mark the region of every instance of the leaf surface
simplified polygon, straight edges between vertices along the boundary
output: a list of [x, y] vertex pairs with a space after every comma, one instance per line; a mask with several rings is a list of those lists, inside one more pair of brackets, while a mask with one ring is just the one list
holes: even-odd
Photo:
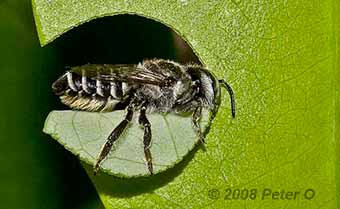
[[[101, 149], [112, 131], [124, 117], [124, 111], [117, 111], [109, 113], [96, 113], [73, 111], [52, 111], [48, 117], [43, 131], [56, 139], [67, 149], [91, 165], [94, 165]], [[164, 115], [156, 114], [152, 114], [147, 116], [151, 124], [152, 142], [151, 150], [154, 172], [155, 173], [165, 170], [181, 160], [194, 146], [199, 141], [193, 128], [190, 115], [185, 116], [179, 116], [172, 114]], [[143, 146], [143, 128], [138, 123], [137, 113], [135, 114], [133, 120], [114, 145], [113, 149], [101, 165], [102, 169], [109, 173], [117, 176], [130, 177], [149, 175], [149, 172], [145, 163]], [[208, 123], [209, 114], [205, 110], [201, 122], [203, 130]]]
[[[207, 139], [206, 150], [199, 150], [178, 166], [154, 177], [129, 180], [105, 176], [94, 177], [89, 173], [104, 203], [107, 208], [301, 208], [312, 209], [317, 208], [336, 209], [335, 162], [336, 128], [338, 124], [335, 113], [337, 103], [335, 79], [338, 75], [336, 46], [335, 23], [336, 2], [331, 0], [319, 1], [315, 0], [285, 1], [212, 1], [196, 0], [166, 1], [154, 0], [150, 1], [102, 0], [98, 1], [72, 0], [56, 0], [52, 1], [34, 0], [34, 7], [41, 44], [49, 43], [64, 32], [84, 22], [103, 16], [127, 13], [136, 14], [157, 20], [167, 25], [176, 31], [188, 42], [204, 64], [219, 77], [228, 80], [235, 91], [237, 107], [237, 118], [233, 122], [229, 117], [228, 100], [224, 99]], [[307, 201], [302, 194], [295, 200], [278, 200], [268, 197], [262, 199], [261, 195], [266, 187], [274, 191], [297, 191], [303, 194], [308, 189], [312, 189], [317, 193], [313, 199]], [[235, 198], [230, 200], [224, 198], [228, 189], [256, 189], [257, 193], [255, 200]]]

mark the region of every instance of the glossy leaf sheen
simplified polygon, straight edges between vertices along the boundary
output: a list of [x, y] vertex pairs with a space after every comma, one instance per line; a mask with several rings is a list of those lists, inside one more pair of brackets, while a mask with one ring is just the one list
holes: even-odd
[[[336, 208], [335, 144], [338, 136], [339, 116], [335, 114], [338, 104], [337, 85], [334, 80], [338, 75], [335, 30], [339, 5], [334, 0], [266, 1], [216, 1], [194, 0], [169, 1], [153, 0], [149, 1], [109, 0], [88, 1], [84, 0], [34, 0], [34, 9], [41, 43], [46, 44], [67, 30], [89, 20], [102, 16], [126, 13], [137, 14], [160, 21], [177, 31], [192, 47], [203, 63], [218, 76], [227, 80], [235, 91], [237, 107], [237, 117], [234, 121], [229, 118], [228, 100], [225, 96], [207, 139], [206, 151], [198, 150], [191, 159], [170, 171], [147, 179], [125, 180], [114, 178], [94, 177], [89, 173], [104, 203], [107, 208], [258, 208], [314, 209], [319, 208], [331, 209]], [[317, 192], [313, 200], [306, 200], [301, 196], [295, 200], [275, 200], [271, 198], [260, 199], [264, 188], [280, 191], [296, 191], [303, 192], [310, 187]], [[238, 189], [257, 189], [258, 193], [256, 200], [224, 200], [225, 192], [227, 188]], [[219, 191], [217, 198], [209, 198], [210, 188]]]

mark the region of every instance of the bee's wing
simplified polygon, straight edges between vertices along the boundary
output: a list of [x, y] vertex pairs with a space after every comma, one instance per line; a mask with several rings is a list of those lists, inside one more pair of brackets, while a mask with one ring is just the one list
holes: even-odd
[[154, 72], [142, 67], [143, 66], [132, 64], [121, 64], [117, 65], [105, 64], [86, 64], [86, 65], [74, 67], [71, 68], [71, 71], [80, 75], [85, 76], [89, 78], [97, 79], [108, 82], [113, 81], [118, 81], [132, 83], [162, 85], [166, 82], [167, 76], [163, 75], [158, 72]]

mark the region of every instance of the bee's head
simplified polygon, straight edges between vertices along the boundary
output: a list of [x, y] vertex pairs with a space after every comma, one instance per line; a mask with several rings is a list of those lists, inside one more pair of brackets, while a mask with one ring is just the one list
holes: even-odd
[[67, 76], [67, 74], [65, 74], [63, 75], [55, 81], [52, 85], [52, 90], [55, 95], [59, 96], [63, 94], [64, 94], [68, 87]]
[[191, 77], [194, 82], [197, 83], [198, 90], [197, 95], [199, 97], [203, 100], [203, 102], [212, 108], [215, 108], [216, 104], [218, 106], [220, 102], [220, 91], [218, 83], [218, 81], [214, 75], [204, 68], [203, 67], [194, 65], [195, 66], [188, 66], [187, 71]]
[[231, 106], [232, 116], [235, 117], [235, 107], [234, 94], [231, 87], [223, 80], [218, 80], [216, 76], [211, 73], [211, 72], [204, 68], [199, 66], [188, 66], [188, 71], [187, 71], [190, 75], [193, 81], [198, 81], [199, 85], [198, 87], [199, 89], [198, 96], [203, 99], [204, 102], [216, 113], [220, 103], [220, 88], [223, 87], [227, 90], [230, 96], [231, 102]]

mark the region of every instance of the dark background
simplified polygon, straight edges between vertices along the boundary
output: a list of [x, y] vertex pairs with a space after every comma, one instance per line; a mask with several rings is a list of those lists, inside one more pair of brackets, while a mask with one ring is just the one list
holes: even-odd
[[163, 58], [175, 60], [183, 63], [188, 62], [199, 62], [191, 50], [181, 39], [168, 28], [161, 24], [145, 18], [128, 15], [101, 18], [82, 25], [68, 32], [47, 46], [42, 48], [39, 43], [34, 23], [30, 0], [14, 0], [8, 1], [0, 0], [0, 123], [0, 208], [23, 208], [27, 209], [36, 208], [103, 208], [94, 188], [77, 158], [67, 151], [49, 136], [42, 133], [45, 118], [51, 110], [67, 108], [60, 104], [58, 98], [51, 93], [51, 83], [65, 71], [65, 66], [72, 66], [90, 63], [136, 63], [146, 58]]

